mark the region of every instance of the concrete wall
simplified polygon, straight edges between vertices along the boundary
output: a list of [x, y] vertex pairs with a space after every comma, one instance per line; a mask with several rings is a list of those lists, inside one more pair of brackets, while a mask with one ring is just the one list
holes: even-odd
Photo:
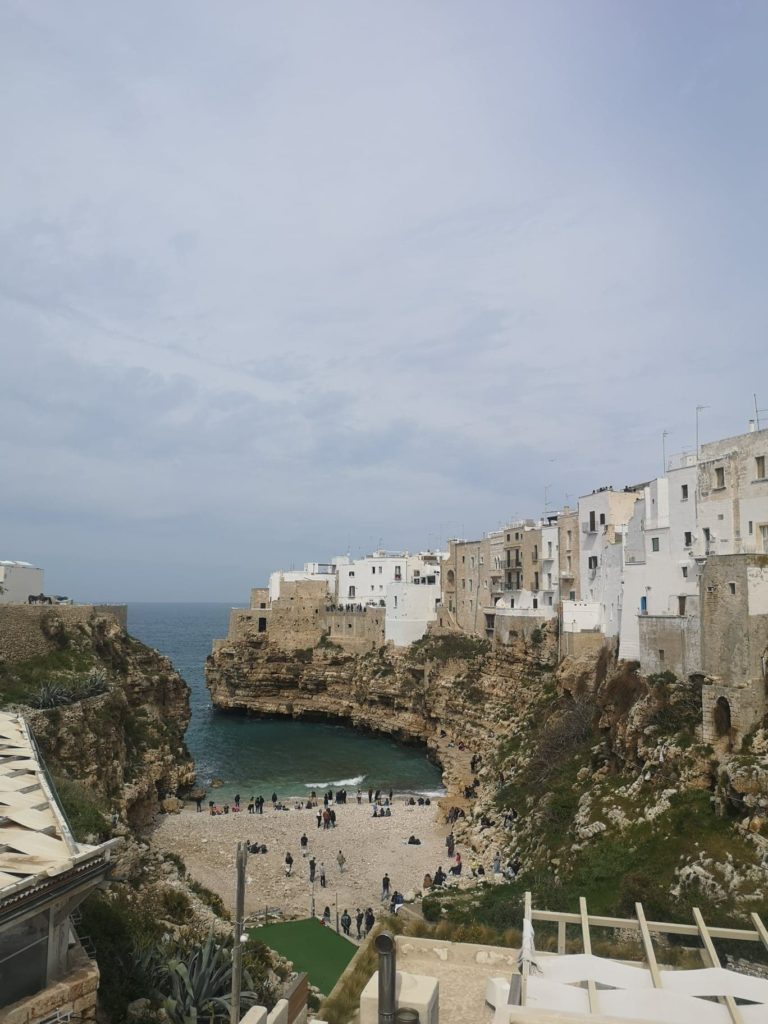
[[125, 629], [127, 621], [127, 605], [38, 605], [16, 604], [12, 605], [0, 605], [0, 657], [12, 662], [19, 661], [48, 653], [55, 647], [44, 631], [46, 624], [58, 618], [68, 627], [86, 624], [93, 616], [105, 616], [111, 618]]
[[570, 593], [575, 594], [573, 600], [581, 600], [580, 551], [580, 530], [577, 510], [563, 509], [558, 518], [558, 540], [560, 583], [561, 599], [571, 600]]
[[516, 636], [530, 637], [534, 630], [543, 628], [551, 618], [532, 612], [527, 615], [514, 613], [500, 609], [496, 609], [494, 621], [494, 639], [500, 644], [508, 644], [511, 637]]
[[43, 578], [43, 570], [33, 566], [8, 562], [0, 563], [0, 604], [26, 602], [30, 595], [38, 595], [44, 591]]

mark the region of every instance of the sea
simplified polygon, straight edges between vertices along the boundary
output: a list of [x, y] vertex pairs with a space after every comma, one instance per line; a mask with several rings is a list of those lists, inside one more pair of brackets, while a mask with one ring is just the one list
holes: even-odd
[[444, 793], [440, 771], [427, 757], [425, 747], [404, 745], [386, 737], [360, 732], [343, 725], [278, 718], [256, 718], [214, 710], [204, 680], [204, 665], [214, 640], [226, 637], [231, 605], [215, 603], [131, 603], [128, 607], [128, 633], [169, 657], [190, 688], [191, 720], [185, 739], [196, 764], [199, 785], [208, 789], [215, 778], [222, 783], [215, 790], [216, 800], [230, 799], [238, 792], [245, 800], [252, 795], [287, 797], [306, 796], [312, 791], [346, 788], [352, 796], [359, 788], [365, 791], [370, 788], [433, 796]]

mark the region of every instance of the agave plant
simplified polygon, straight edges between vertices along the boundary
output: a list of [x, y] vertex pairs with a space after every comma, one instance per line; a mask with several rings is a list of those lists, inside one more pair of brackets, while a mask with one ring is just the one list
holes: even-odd
[[95, 696], [102, 693], [107, 689], [108, 683], [106, 673], [101, 669], [93, 668], [79, 685], [79, 695], [84, 698]]
[[72, 703], [73, 699], [73, 695], [71, 690], [63, 684], [54, 682], [45, 682], [40, 687], [36, 694], [29, 698], [28, 702], [29, 706], [40, 709], [46, 709], [63, 706]]
[[[163, 1007], [174, 1024], [187, 1024], [190, 1019], [207, 1013], [213, 1021], [229, 1017], [230, 997], [232, 981], [232, 940], [218, 941], [210, 933], [205, 942], [193, 950], [184, 958], [169, 959], [164, 976], [158, 979], [158, 993]], [[258, 995], [252, 990], [253, 982], [248, 972], [244, 970], [241, 997], [241, 1009], [258, 1004]]]

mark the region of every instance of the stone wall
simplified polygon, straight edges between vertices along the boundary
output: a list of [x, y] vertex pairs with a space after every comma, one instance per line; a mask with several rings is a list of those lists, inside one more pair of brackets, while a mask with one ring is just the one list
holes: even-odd
[[375, 649], [385, 643], [385, 608], [370, 608], [362, 612], [342, 611], [330, 612], [325, 615], [330, 640], [353, 652], [362, 652]]
[[94, 1021], [96, 1017], [97, 991], [99, 980], [98, 964], [88, 958], [80, 946], [71, 953], [71, 969], [65, 978], [30, 996], [0, 1010], [0, 1024], [33, 1024], [58, 1012], [63, 1016], [70, 1013], [74, 1019], [83, 1022]]
[[670, 671], [680, 678], [702, 673], [700, 620], [698, 616], [643, 615], [638, 617], [640, 644], [640, 654], [641, 672], [648, 674]]
[[88, 624], [94, 617], [104, 616], [110, 618], [125, 630], [127, 621], [127, 605], [44, 605], [10, 604], [0, 606], [0, 658], [10, 662], [20, 661], [47, 653], [55, 647], [49, 636], [48, 624], [57, 619], [68, 629], [75, 626]]

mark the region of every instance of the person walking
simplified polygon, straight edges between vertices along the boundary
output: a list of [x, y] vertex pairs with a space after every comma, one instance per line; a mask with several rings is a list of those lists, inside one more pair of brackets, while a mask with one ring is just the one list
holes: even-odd
[[364, 920], [365, 932], [366, 937], [370, 933], [375, 923], [375, 916], [373, 912], [372, 908], [368, 907], [366, 911]]
[[352, 920], [347, 909], [345, 908], [341, 917], [341, 923], [343, 931], [346, 936], [350, 936], [350, 931]]
[[314, 857], [311, 857], [308, 864], [309, 868], [309, 879], [310, 883], [314, 883], [315, 879], [316, 867], [316, 861]]
[[358, 907], [356, 910], [355, 918], [357, 935], [357, 939], [360, 940], [362, 937], [362, 929], [364, 921], [364, 912]]
[[300, 840], [300, 845], [303, 857], [306, 857], [308, 852], [308, 838], [306, 834], [307, 833], [303, 833]]
[[390, 894], [390, 879], [388, 873], [385, 873], [382, 880], [382, 885], [381, 900], [383, 901], [387, 900]]
[[321, 826], [322, 822], [322, 813], [323, 813], [318, 807], [317, 815], [316, 816], [317, 826], [318, 830]]
[[326, 875], [323, 861], [319, 863], [319, 879], [321, 887], [326, 888]]
[[338, 864], [340, 873], [344, 872], [346, 862], [346, 858], [340, 849], [338, 853], [336, 859]]
[[293, 864], [293, 859], [290, 853], [291, 852], [287, 852], [285, 858], [285, 873], [287, 877], [291, 876]]

